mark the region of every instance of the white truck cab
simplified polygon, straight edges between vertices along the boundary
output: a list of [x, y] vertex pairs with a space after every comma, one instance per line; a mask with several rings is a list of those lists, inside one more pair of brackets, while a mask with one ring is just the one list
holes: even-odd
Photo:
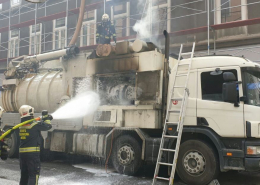
[[[207, 184], [203, 179], [211, 176], [211, 178], [216, 177], [219, 169], [222, 171], [235, 170], [260, 171], [260, 93], [259, 89], [260, 85], [260, 65], [241, 57], [225, 56], [207, 56], [205, 57], [193, 57], [188, 87], [190, 93], [184, 124], [184, 129], [177, 167], [177, 171], [180, 177], [188, 184]], [[176, 73], [176, 67], [172, 67], [169, 85], [169, 87]], [[177, 78], [177, 85], [184, 83], [184, 79]], [[175, 101], [172, 106], [177, 108], [181, 105]], [[178, 74], [185, 73], [185, 68], [178, 70]], [[174, 134], [174, 127], [168, 129], [170, 134]], [[183, 64], [190, 59], [184, 59], [179, 63]], [[176, 117], [172, 116], [169, 121], [173, 121]], [[181, 90], [176, 94], [182, 94]], [[172, 160], [172, 155], [168, 158]]]

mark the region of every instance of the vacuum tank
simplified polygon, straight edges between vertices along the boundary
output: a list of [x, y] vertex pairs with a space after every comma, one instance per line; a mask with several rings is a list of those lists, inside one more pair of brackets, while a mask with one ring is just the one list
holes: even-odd
[[2, 100], [3, 108], [8, 112], [17, 112], [21, 106], [26, 104], [34, 107], [36, 112], [42, 112], [40, 111], [46, 109], [51, 112], [55, 111], [59, 107], [59, 102], [63, 94], [62, 87], [62, 72], [58, 71], [54, 71], [50, 72], [46, 71], [48, 72], [43, 72], [39, 74], [31, 74], [27, 75], [24, 79], [20, 81], [19, 85], [12, 88], [3, 92], [2, 96]]

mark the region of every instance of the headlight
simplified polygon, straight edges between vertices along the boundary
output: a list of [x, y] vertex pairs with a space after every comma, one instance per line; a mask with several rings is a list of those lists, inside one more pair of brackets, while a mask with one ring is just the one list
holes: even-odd
[[260, 154], [260, 146], [247, 146], [247, 154], [250, 155], [256, 155]]

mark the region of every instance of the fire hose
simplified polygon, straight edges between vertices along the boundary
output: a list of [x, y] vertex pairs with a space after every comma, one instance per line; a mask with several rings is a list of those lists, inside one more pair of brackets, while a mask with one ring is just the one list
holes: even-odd
[[20, 128], [21, 127], [34, 121], [39, 121], [43, 120], [43, 121], [47, 120], [51, 120], [54, 118], [50, 115], [48, 115], [48, 111], [43, 111], [42, 113], [42, 117], [39, 117], [25, 121], [13, 127], [7, 131], [3, 133], [0, 137], [0, 156], [2, 160], [6, 160], [8, 155], [7, 150], [7, 145], [8, 144], [4, 143], [5, 136], [6, 137], [14, 132], [15, 130]]
[[2, 140], [7, 136], [12, 133], [12, 132], [20, 127], [25, 125], [33, 121], [39, 121], [42, 119], [39, 117], [32, 119], [21, 123], [17, 125], [10, 129], [0, 136], [0, 140]]

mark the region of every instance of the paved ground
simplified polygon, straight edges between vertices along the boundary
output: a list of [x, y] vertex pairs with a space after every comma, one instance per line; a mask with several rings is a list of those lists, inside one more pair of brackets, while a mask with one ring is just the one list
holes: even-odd
[[[144, 168], [143, 173], [141, 173], [136, 177], [132, 177], [118, 174], [113, 170], [109, 169], [107, 174], [103, 166], [96, 164], [87, 163], [76, 165], [71, 165], [67, 164], [62, 161], [56, 161], [49, 163], [42, 163], [42, 169], [40, 178], [39, 185], [146, 185], [150, 185], [152, 181], [153, 169], [150, 167]], [[246, 173], [231, 172], [227, 173], [222, 173], [219, 178], [220, 185], [260, 185], [260, 173]], [[8, 159], [8, 161], [0, 161], [0, 185], [18, 185], [19, 179], [20, 177], [19, 164], [17, 159]], [[180, 181], [175, 183], [175, 185], [185, 185]], [[159, 185], [165, 185], [168, 183], [160, 182]]]

